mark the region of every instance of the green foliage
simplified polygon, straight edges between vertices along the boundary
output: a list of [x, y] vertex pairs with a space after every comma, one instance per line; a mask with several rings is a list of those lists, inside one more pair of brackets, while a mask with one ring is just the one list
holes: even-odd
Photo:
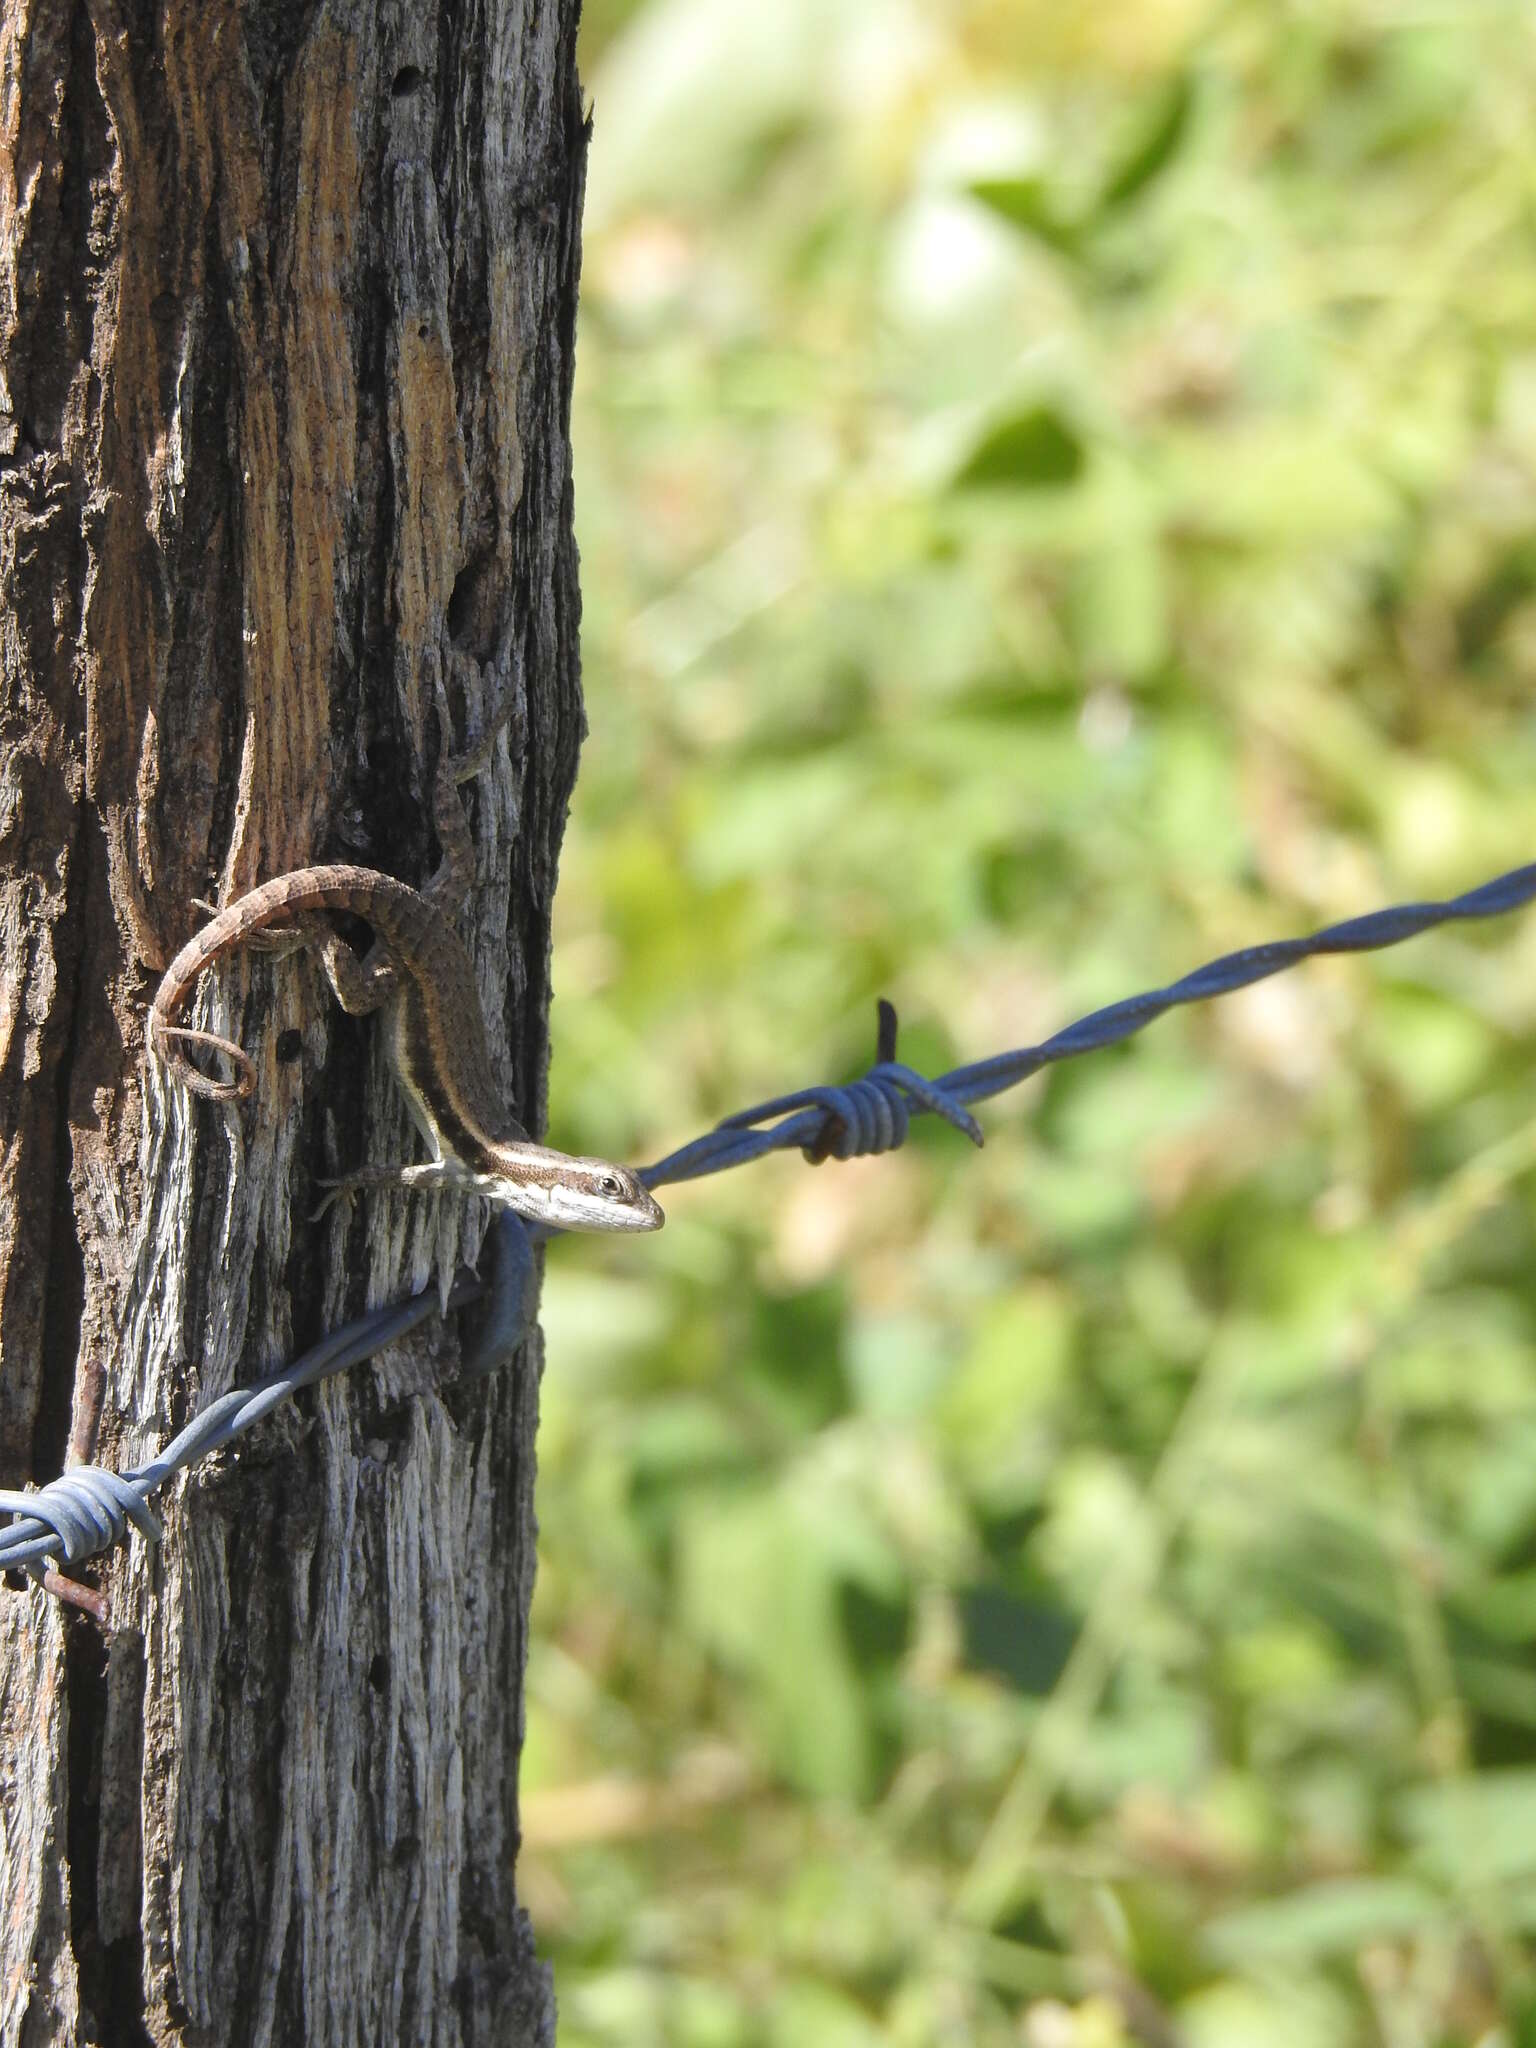
[[[1536, 270], [1529, 243], [1536, 54], [1519, 7], [1193, 0], [786, 0], [752, 11], [713, 0], [589, 3], [587, 69], [596, 104], [575, 429], [591, 725], [558, 905], [552, 1128], [571, 1147], [650, 1159], [746, 1101], [868, 1064], [878, 994], [900, 1005], [903, 1057], [930, 1071], [1025, 1041], [1227, 948], [1470, 882], [1528, 858], [1536, 759]], [[522, 1887], [560, 1980], [565, 2048], [778, 2048], [779, 2042], [1490, 2048], [1536, 2040], [1536, 1066], [1536, 920], [1527, 915], [1305, 970], [1157, 1026], [984, 1108], [985, 1151], [928, 1122], [898, 1156], [813, 1171], [791, 1157], [669, 1193], [667, 1231], [643, 1244], [567, 1243], [551, 1251]]]

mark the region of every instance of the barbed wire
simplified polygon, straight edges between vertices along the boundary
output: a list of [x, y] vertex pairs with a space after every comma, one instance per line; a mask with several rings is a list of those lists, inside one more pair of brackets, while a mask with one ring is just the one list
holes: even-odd
[[725, 1119], [711, 1131], [640, 1172], [648, 1187], [681, 1182], [747, 1163], [771, 1152], [798, 1147], [813, 1161], [882, 1152], [902, 1144], [911, 1114], [930, 1112], [944, 1117], [980, 1145], [983, 1134], [963, 1105], [999, 1094], [1050, 1064], [1123, 1041], [1172, 1008], [1237, 990], [1314, 956], [1383, 949], [1441, 924], [1503, 914], [1536, 899], [1536, 863], [1511, 871], [1453, 899], [1399, 905], [1341, 922], [1302, 937], [1262, 943], [1223, 955], [1163, 988], [1139, 994], [1099, 1009], [1040, 1043], [954, 1069], [932, 1081], [895, 1062], [895, 1011], [882, 1002], [875, 1064], [860, 1080], [843, 1087], [812, 1088], [777, 1097]]
[[[436, 1288], [374, 1310], [322, 1339], [307, 1352], [249, 1387], [230, 1390], [197, 1413], [154, 1460], [120, 1474], [90, 1464], [74, 1467], [36, 1491], [0, 1491], [0, 1508], [16, 1518], [0, 1534], [0, 1570], [27, 1568], [37, 1576], [49, 1556], [74, 1565], [125, 1540], [130, 1522], [153, 1543], [162, 1532], [149, 1498], [179, 1472], [230, 1444], [299, 1390], [349, 1370], [444, 1312]], [[508, 1362], [527, 1334], [536, 1306], [536, 1271], [530, 1240], [516, 1217], [504, 1209], [493, 1216], [481, 1262], [488, 1276], [464, 1273], [449, 1292], [449, 1313], [486, 1301], [486, 1315], [463, 1355], [460, 1378], [482, 1377]], [[65, 1598], [68, 1581], [48, 1587]]]
[[[984, 1134], [966, 1105], [1001, 1093], [1048, 1065], [1120, 1042], [1170, 1010], [1239, 989], [1315, 956], [1383, 949], [1439, 925], [1503, 914], [1536, 899], [1536, 865], [1531, 863], [1448, 900], [1397, 905], [1338, 923], [1303, 937], [1257, 944], [1222, 956], [1168, 985], [1100, 1008], [1045, 1040], [928, 1078], [896, 1060], [897, 1015], [888, 1001], [879, 1004], [875, 1063], [855, 1082], [786, 1093], [728, 1117], [710, 1131], [639, 1172], [648, 1188], [679, 1183], [734, 1168], [776, 1151], [797, 1148], [812, 1162], [887, 1152], [904, 1142], [913, 1115], [936, 1114], [980, 1145]], [[0, 1509], [16, 1518], [0, 1535], [0, 1570], [26, 1568], [54, 1591], [106, 1619], [101, 1598], [44, 1566], [50, 1557], [72, 1567], [126, 1540], [130, 1523], [155, 1542], [162, 1532], [148, 1500], [177, 1473], [231, 1443], [298, 1390], [348, 1370], [445, 1311], [434, 1289], [375, 1310], [328, 1336], [301, 1357], [253, 1385], [220, 1396], [184, 1427], [158, 1457], [121, 1475], [93, 1465], [75, 1466], [36, 1491], [0, 1491]], [[501, 1210], [495, 1213], [482, 1258], [487, 1273], [457, 1279], [446, 1304], [450, 1312], [484, 1300], [487, 1311], [463, 1358], [465, 1378], [493, 1372], [510, 1360], [531, 1328], [537, 1300], [533, 1243], [557, 1233]]]

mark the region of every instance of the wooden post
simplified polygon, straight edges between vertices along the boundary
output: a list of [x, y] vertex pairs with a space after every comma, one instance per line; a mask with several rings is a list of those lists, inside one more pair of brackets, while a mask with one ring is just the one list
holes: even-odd
[[[581, 730], [568, 421], [585, 137], [573, 59], [577, 1], [396, 4], [396, 0], [0, 0], [0, 1485], [40, 1482], [81, 1457], [120, 1469], [156, 1449], [196, 1405], [269, 1369], [362, 1306], [418, 1287], [476, 1242], [480, 1219], [446, 1203], [374, 1196], [313, 1226], [314, 1177], [361, 1160], [415, 1156], [371, 1023], [343, 1020], [309, 961], [243, 961], [212, 978], [211, 1010], [256, 1058], [259, 1093], [233, 1114], [165, 1089], [144, 1065], [143, 1017], [160, 965], [200, 919], [195, 907], [315, 858], [353, 859], [420, 882], [436, 863], [429, 805], [442, 684], [461, 745], [513, 699], [517, 715], [470, 793], [479, 875], [465, 923], [510, 1104], [535, 1129], [543, 1116], [550, 895]], [[108, 1631], [21, 1583], [0, 1590], [0, 2043], [550, 2042], [554, 2003], [514, 1892], [523, 1667], [532, 1579], [537, 1350], [492, 1381], [454, 1384], [454, 1338], [439, 1331], [305, 1397], [162, 1495], [167, 1539], [92, 1568], [112, 1602]]]

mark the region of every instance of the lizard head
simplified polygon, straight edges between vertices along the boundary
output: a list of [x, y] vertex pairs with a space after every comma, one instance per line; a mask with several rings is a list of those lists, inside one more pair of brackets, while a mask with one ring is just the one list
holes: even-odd
[[561, 1230], [614, 1232], [649, 1231], [662, 1227], [665, 1213], [633, 1170], [601, 1159], [560, 1156], [557, 1169], [533, 1180], [522, 1162], [503, 1180], [492, 1171], [486, 1193], [525, 1216]]

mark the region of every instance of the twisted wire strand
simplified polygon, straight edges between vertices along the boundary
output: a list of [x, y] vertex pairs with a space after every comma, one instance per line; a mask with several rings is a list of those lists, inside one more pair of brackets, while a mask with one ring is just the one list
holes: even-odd
[[[0, 1509], [16, 1518], [0, 1532], [0, 1571], [25, 1567], [37, 1577], [49, 1557], [73, 1564], [125, 1541], [130, 1522], [153, 1543], [162, 1531], [147, 1501], [175, 1474], [232, 1442], [297, 1391], [348, 1370], [443, 1312], [435, 1288], [396, 1303], [382, 1306], [323, 1338], [307, 1352], [249, 1387], [232, 1389], [196, 1414], [155, 1459], [121, 1474], [94, 1465], [77, 1465], [36, 1491], [0, 1491]], [[450, 1312], [489, 1296], [491, 1308], [476, 1342], [465, 1353], [465, 1373], [472, 1376], [494, 1370], [521, 1341], [532, 1313], [532, 1248], [510, 1212], [500, 1212], [490, 1234], [491, 1279], [488, 1284], [472, 1277], [458, 1281], [449, 1295]]]
[[1502, 914], [1536, 899], [1536, 865], [1530, 863], [1449, 900], [1398, 905], [1334, 924], [1309, 935], [1250, 946], [1217, 958], [1165, 987], [1123, 999], [1083, 1017], [1039, 1044], [1012, 1050], [926, 1080], [894, 1062], [896, 1013], [883, 1003], [876, 1064], [859, 1080], [843, 1088], [815, 1088], [777, 1097], [726, 1118], [714, 1129], [640, 1172], [649, 1188], [709, 1175], [796, 1146], [812, 1161], [886, 1151], [903, 1141], [910, 1115], [932, 1113], [944, 1117], [980, 1145], [982, 1133], [963, 1105], [999, 1094], [1050, 1064], [1120, 1042], [1173, 1008], [1237, 990], [1314, 956], [1387, 948], [1438, 925]]
[[[1310, 935], [1255, 945], [1221, 956], [1165, 987], [1118, 1001], [1076, 1021], [1046, 1040], [928, 1078], [896, 1060], [897, 1012], [881, 1001], [875, 1064], [849, 1084], [814, 1087], [777, 1096], [722, 1120], [714, 1129], [639, 1172], [647, 1187], [678, 1183], [734, 1168], [776, 1151], [798, 1147], [811, 1162], [890, 1152], [905, 1141], [912, 1115], [936, 1114], [980, 1146], [983, 1132], [965, 1105], [998, 1094], [1053, 1063], [1125, 1040], [1170, 1009], [1234, 991], [1317, 955], [1383, 949], [1439, 925], [1506, 913], [1536, 899], [1536, 865], [1530, 863], [1447, 901], [1401, 904], [1335, 924]], [[161, 1533], [148, 1498], [179, 1471], [228, 1444], [300, 1389], [345, 1371], [442, 1312], [434, 1289], [373, 1311], [326, 1337], [299, 1358], [248, 1388], [231, 1390], [196, 1415], [155, 1460], [120, 1475], [95, 1466], [76, 1466], [35, 1492], [0, 1492], [0, 1510], [16, 1517], [0, 1534], [0, 1570], [24, 1567], [41, 1577], [47, 1558], [73, 1564], [125, 1540], [130, 1523], [153, 1542]], [[531, 1327], [536, 1295], [535, 1241], [558, 1233], [501, 1209], [488, 1232], [488, 1279], [462, 1278], [449, 1295], [450, 1311], [486, 1298], [488, 1311], [463, 1357], [466, 1377], [493, 1372], [514, 1354]]]

